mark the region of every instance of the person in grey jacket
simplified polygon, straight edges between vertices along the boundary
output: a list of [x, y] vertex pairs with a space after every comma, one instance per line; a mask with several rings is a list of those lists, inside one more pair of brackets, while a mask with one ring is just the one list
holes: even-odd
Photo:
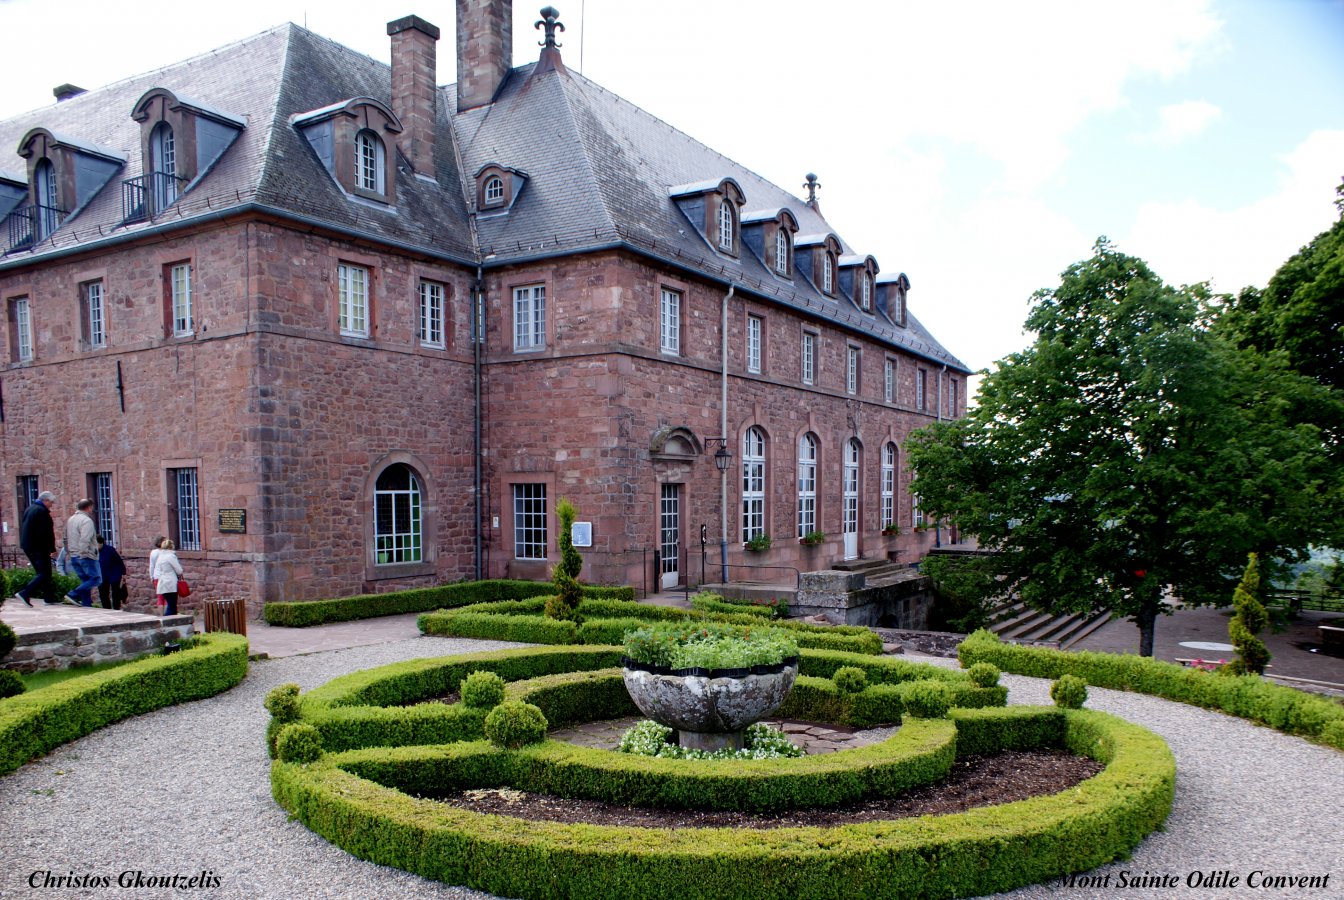
[[75, 512], [66, 520], [66, 547], [72, 569], [81, 580], [81, 584], [66, 596], [69, 602], [88, 607], [92, 606], [92, 591], [102, 583], [102, 577], [98, 559], [99, 553], [97, 529], [89, 513], [93, 506], [92, 501], [86, 498], [78, 501]]

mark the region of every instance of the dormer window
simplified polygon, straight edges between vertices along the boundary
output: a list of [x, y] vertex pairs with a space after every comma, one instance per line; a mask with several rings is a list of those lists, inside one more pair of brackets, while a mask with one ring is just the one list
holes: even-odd
[[163, 210], [177, 199], [178, 183], [175, 136], [172, 127], [166, 122], [161, 122], [152, 130], [150, 142], [150, 166], [151, 184], [156, 210]]
[[482, 214], [497, 214], [510, 211], [528, 178], [525, 172], [495, 163], [488, 163], [476, 172], [476, 207]]
[[789, 235], [783, 227], [777, 227], [775, 237], [775, 250], [774, 269], [781, 276], [788, 277], [790, 270], [790, 256]]
[[131, 116], [141, 127], [141, 167], [139, 175], [124, 180], [122, 189], [123, 221], [128, 223], [155, 217], [176, 202], [220, 158], [246, 126], [245, 119], [178, 95], [166, 87], [155, 87], [145, 92], [132, 109]]
[[[739, 211], [746, 198], [736, 181], [730, 178], [671, 187], [668, 191], [674, 203], [693, 225], [709, 246], [717, 252], [734, 257], [739, 256], [741, 237], [739, 230]], [[761, 247], [755, 246], [756, 252], [761, 254]]]
[[501, 205], [505, 199], [505, 191], [503, 179], [497, 175], [493, 175], [486, 180], [484, 188], [484, 206], [491, 207]]
[[865, 311], [871, 311], [872, 297], [872, 280], [870, 275], [866, 272], [861, 275], [861, 308]]
[[58, 228], [60, 217], [55, 170], [50, 160], [44, 158], [37, 163], [34, 172], [34, 199], [37, 213], [35, 223], [37, 240], [44, 239]]
[[384, 193], [383, 187], [385, 180], [385, 149], [383, 143], [375, 133], [368, 129], [363, 129], [355, 135], [355, 184], [361, 190], [380, 195]]
[[720, 200], [718, 218], [718, 246], [720, 250], [729, 253], [733, 253], [735, 242], [735, 219], [731, 203], [724, 198]]
[[[127, 158], [122, 153], [90, 143], [77, 134], [57, 133], [45, 127], [34, 127], [18, 143], [18, 155], [26, 160], [26, 187], [15, 191], [16, 182], [8, 177], [0, 187], [0, 201], [10, 206], [11, 210], [0, 225], [7, 240], [0, 244], [0, 251], [7, 252], [34, 244], [51, 236], [68, 218], [77, 214], [125, 164]], [[22, 206], [12, 208], [14, 200], [26, 200]]]

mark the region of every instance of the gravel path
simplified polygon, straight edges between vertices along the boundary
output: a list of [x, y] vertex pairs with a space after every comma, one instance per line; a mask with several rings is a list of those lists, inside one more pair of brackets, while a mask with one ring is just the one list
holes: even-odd
[[[270, 798], [262, 700], [269, 688], [291, 680], [310, 690], [338, 675], [404, 659], [514, 646], [495, 642], [423, 638], [255, 663], [245, 683], [219, 697], [163, 710], [117, 724], [59, 749], [0, 780], [0, 897], [59, 896], [285, 898], [489, 898], [478, 892], [445, 886], [353, 858], [288, 819]], [[1147, 838], [1130, 861], [1094, 871], [1090, 877], [1109, 877], [1109, 885], [1092, 888], [1055, 883], [1026, 888], [1003, 897], [1344, 897], [1344, 754], [1225, 716], [1145, 696], [1093, 689], [1088, 704], [1152, 728], [1169, 741], [1179, 761], [1176, 805], [1165, 831]], [[120, 874], [159, 875], [212, 873], [221, 883], [215, 890], [125, 889], [115, 886]], [[1247, 888], [1246, 877], [1258, 869], [1270, 876], [1331, 875], [1324, 890]], [[1012, 703], [1048, 703], [1048, 682], [1005, 675]], [[53, 877], [107, 876], [111, 888], [88, 890], [40, 883], [45, 871]], [[1178, 888], [1121, 888], [1120, 875], [1176, 875]], [[1186, 888], [1190, 872], [1223, 873], [1242, 879], [1236, 887]], [[921, 660], [955, 667], [955, 661]]]

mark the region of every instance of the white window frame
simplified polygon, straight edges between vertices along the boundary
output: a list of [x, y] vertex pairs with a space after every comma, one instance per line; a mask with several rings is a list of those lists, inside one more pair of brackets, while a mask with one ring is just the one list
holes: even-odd
[[43, 158], [36, 164], [34, 172], [34, 194], [37, 206], [34, 227], [36, 240], [41, 240], [50, 235], [59, 225], [59, 215], [57, 183], [54, 165], [48, 158]]
[[865, 311], [871, 311], [871, 302], [872, 288], [870, 276], [866, 271], [861, 274], [861, 297], [862, 309]]
[[361, 190], [381, 195], [386, 194], [385, 185], [386, 170], [384, 143], [371, 129], [366, 128], [356, 133], [354, 145], [354, 184]]
[[[374, 521], [375, 565], [393, 565], [422, 562], [424, 546], [423, 493], [418, 475], [402, 462], [385, 468], [375, 482], [374, 501]], [[407, 488], [377, 487], [383, 476], [398, 468], [404, 470], [409, 481]], [[398, 512], [402, 513], [408, 527], [400, 532], [397, 528]]]
[[719, 249], [729, 253], [733, 252], [735, 245], [735, 218], [731, 201], [724, 197], [720, 199], [718, 211], [718, 239], [717, 244]]
[[776, 228], [775, 239], [775, 272], [781, 276], [788, 277], [790, 273], [790, 243], [787, 231], [782, 226]]
[[30, 305], [29, 298], [25, 296], [14, 299], [13, 304], [16, 331], [18, 360], [22, 362], [31, 361], [34, 357], [34, 352]]
[[748, 314], [747, 324], [746, 359], [746, 367], [748, 372], [754, 374], [760, 374], [762, 370], [763, 342], [764, 323], [762, 317]]
[[833, 294], [834, 286], [834, 261], [832, 255], [828, 252], [823, 252], [823, 281], [822, 288], [823, 292], [829, 295]]
[[889, 404], [893, 403], [896, 395], [896, 386], [897, 364], [895, 359], [887, 357], [884, 363], [884, 401]]
[[514, 327], [514, 350], [520, 352], [542, 350], [546, 345], [546, 288], [544, 283], [513, 288]]
[[486, 179], [483, 190], [483, 199], [485, 207], [492, 207], [502, 205], [505, 199], [505, 192], [503, 179], [498, 175], [491, 175]]
[[911, 521], [912, 527], [918, 527], [926, 524], [925, 516], [920, 506], [920, 499], [919, 494], [911, 493]]
[[549, 542], [548, 524], [547, 485], [543, 482], [530, 483], [517, 483], [512, 486], [514, 543], [514, 558], [522, 560], [544, 560], [548, 558]]
[[419, 284], [419, 332], [420, 344], [425, 347], [440, 349], [445, 348], [445, 288], [442, 283], [423, 279]]
[[897, 450], [894, 443], [888, 442], [883, 447], [882, 455], [880, 488], [881, 500], [881, 523], [883, 528], [896, 524], [895, 489]]
[[339, 331], [342, 336], [365, 338], [370, 336], [369, 319], [369, 270], [365, 267], [341, 262], [338, 266], [338, 321]]
[[151, 166], [153, 183], [151, 186], [154, 204], [154, 212], [161, 212], [174, 202], [177, 197], [176, 158], [175, 136], [172, 127], [166, 122], [159, 122], [151, 133]]
[[100, 349], [106, 347], [106, 321], [103, 282], [98, 280], [83, 283], [81, 287], [84, 295], [83, 299], [88, 325], [88, 345], [90, 349]]
[[797, 523], [798, 537], [802, 538], [817, 529], [816, 520], [816, 485], [818, 458], [818, 442], [815, 436], [806, 432], [799, 441], [797, 472], [797, 488], [798, 510]]
[[660, 290], [660, 352], [671, 355], [680, 355], [681, 302], [682, 293], [665, 287]]
[[927, 370], [921, 367], [916, 369], [916, 409], [920, 411], [926, 410], [927, 406]]
[[758, 427], [752, 427], [744, 434], [742, 449], [742, 541], [746, 543], [757, 537], [765, 534], [765, 485], [766, 447], [764, 435]]
[[816, 351], [819, 337], [813, 332], [805, 331], [802, 333], [801, 352], [801, 380], [804, 385], [814, 385], [816, 381]]
[[191, 336], [194, 332], [194, 326], [192, 280], [192, 266], [190, 261], [171, 265], [169, 269], [169, 279], [173, 337]]
[[852, 345], [847, 347], [847, 362], [846, 385], [847, 393], [853, 395], [858, 394], [861, 359], [861, 349]]

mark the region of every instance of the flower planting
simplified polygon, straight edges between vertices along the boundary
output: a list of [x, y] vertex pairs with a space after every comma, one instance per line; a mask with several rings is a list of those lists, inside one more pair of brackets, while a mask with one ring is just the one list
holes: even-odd
[[651, 720], [643, 720], [628, 730], [622, 737], [618, 750], [623, 753], [668, 759], [723, 760], [735, 759], [759, 760], [803, 757], [805, 752], [791, 742], [783, 732], [760, 723], [749, 725], [745, 733], [745, 747], [739, 750], [727, 749], [715, 751], [705, 751], [685, 748], [670, 740], [674, 730]]

